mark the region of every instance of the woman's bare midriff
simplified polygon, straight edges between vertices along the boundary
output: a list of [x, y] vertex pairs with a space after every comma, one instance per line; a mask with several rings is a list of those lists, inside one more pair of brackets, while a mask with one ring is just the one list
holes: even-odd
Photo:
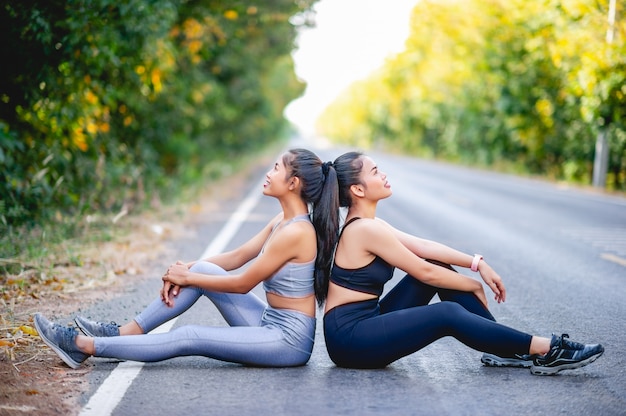
[[273, 293], [266, 292], [266, 297], [269, 305], [277, 309], [287, 309], [299, 311], [308, 316], [315, 317], [315, 309], [316, 305], [315, 296], [313, 295], [301, 298], [294, 298], [281, 296]]
[[360, 292], [345, 288], [330, 282], [329, 285], [328, 295], [326, 300], [325, 313], [333, 308], [344, 304], [368, 300], [377, 298], [376, 295]]

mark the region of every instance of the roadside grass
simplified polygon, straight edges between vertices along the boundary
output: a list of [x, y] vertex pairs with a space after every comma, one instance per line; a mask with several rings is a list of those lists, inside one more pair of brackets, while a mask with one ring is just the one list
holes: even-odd
[[169, 225], [162, 221], [168, 211], [172, 214], [173, 206], [150, 212], [146, 211], [126, 216], [125, 220], [114, 223], [110, 217], [104, 216], [96, 220], [51, 224], [32, 229], [14, 230], [11, 234], [0, 237], [0, 253], [19, 252], [15, 257], [0, 257], [0, 350], [4, 350], [4, 357], [16, 366], [36, 355], [41, 342], [32, 323], [32, 314], [41, 307], [45, 309], [58, 308], [64, 303], [68, 303], [72, 293], [114, 285], [118, 276], [139, 274], [143, 264], [162, 250], [156, 242], [168, 237]]

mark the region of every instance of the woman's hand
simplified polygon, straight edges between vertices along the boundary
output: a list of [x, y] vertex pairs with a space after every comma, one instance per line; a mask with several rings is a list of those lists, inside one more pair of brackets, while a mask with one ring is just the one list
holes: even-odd
[[177, 263], [169, 267], [166, 273], [163, 277], [163, 281], [167, 281], [175, 285], [182, 286], [188, 286], [188, 278], [190, 273], [187, 265], [179, 261]]
[[178, 294], [180, 290], [180, 287], [168, 281], [164, 281], [160, 293], [161, 300], [169, 307], [174, 307], [174, 299]]
[[[187, 271], [189, 266], [180, 261], [177, 261], [177, 263], [169, 267], [165, 274], [162, 276], [163, 284], [160, 293], [161, 300], [169, 307], [174, 307], [174, 299], [179, 293], [182, 285], [173, 280], [172, 279], [172, 274], [170, 271], [173, 267], [178, 266], [183, 266]], [[178, 275], [173, 277], [176, 279]]]
[[491, 289], [495, 295], [494, 299], [499, 303], [506, 301], [506, 290], [501, 278], [484, 260], [479, 262], [478, 270], [483, 280], [487, 285]]

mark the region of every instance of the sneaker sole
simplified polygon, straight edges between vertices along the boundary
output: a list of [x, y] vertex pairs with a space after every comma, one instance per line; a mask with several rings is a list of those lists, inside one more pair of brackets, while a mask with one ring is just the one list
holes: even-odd
[[536, 365], [531, 366], [530, 372], [534, 375], [554, 375], [563, 370], [575, 369], [583, 367], [593, 362], [602, 355], [604, 351], [602, 351], [586, 359], [579, 362], [573, 363], [564, 364], [557, 366], [553, 367], [535, 366]]
[[489, 367], [499, 367], [522, 368], [530, 368], [532, 365], [532, 361], [514, 360], [508, 360], [500, 358], [496, 359], [486, 354], [481, 358], [481, 362], [485, 365]]
[[74, 317], [74, 322], [76, 325], [84, 335], [91, 337], [97, 337], [93, 334], [87, 329], [82, 325], [81, 325], [80, 321], [75, 318]]
[[37, 318], [35, 318], [34, 321], [35, 326], [38, 333], [43, 342], [49, 347], [69, 366], [73, 369], [79, 368], [81, 363], [75, 361], [64, 351], [57, 346], [47, 338], [42, 330], [39, 325]]

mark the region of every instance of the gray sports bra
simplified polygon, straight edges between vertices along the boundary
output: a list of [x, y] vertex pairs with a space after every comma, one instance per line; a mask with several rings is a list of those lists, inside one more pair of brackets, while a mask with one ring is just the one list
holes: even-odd
[[[287, 263], [272, 276], [265, 280], [263, 283], [264, 290], [281, 296], [298, 298], [299, 297], [306, 297], [314, 294], [314, 281], [315, 259], [304, 263], [295, 263], [291, 262]], [[306, 221], [310, 222], [309, 216], [305, 214], [294, 217], [283, 225], [285, 226], [293, 222], [302, 221]], [[279, 223], [272, 228], [272, 235], [275, 230]], [[265, 245], [261, 251], [264, 252]]]

